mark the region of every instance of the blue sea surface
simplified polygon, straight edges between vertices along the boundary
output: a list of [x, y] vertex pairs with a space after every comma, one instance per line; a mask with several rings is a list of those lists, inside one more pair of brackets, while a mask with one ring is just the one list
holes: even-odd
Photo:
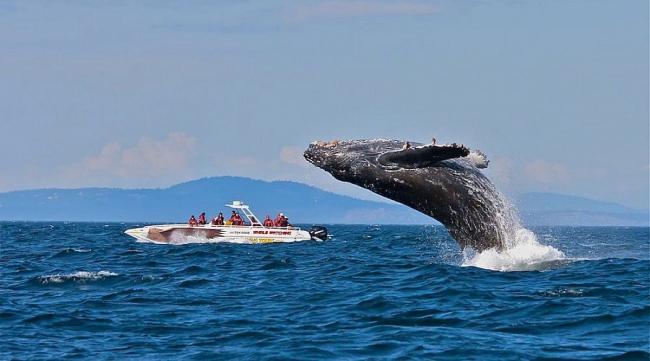
[[454, 359], [507, 360], [550, 359], [650, 359], [649, 228], [581, 227], [532, 228], [540, 242], [555, 247], [566, 255], [567, 259], [530, 266], [531, 270], [504, 272], [465, 266], [466, 256], [441, 226], [327, 226], [334, 237], [327, 241], [253, 245], [221, 244], [160, 245], [136, 242], [122, 233], [136, 224], [58, 223], [0, 223], [0, 359], [87, 359], [101, 360], [142, 359], [266, 359], [270, 360], [373, 359]]

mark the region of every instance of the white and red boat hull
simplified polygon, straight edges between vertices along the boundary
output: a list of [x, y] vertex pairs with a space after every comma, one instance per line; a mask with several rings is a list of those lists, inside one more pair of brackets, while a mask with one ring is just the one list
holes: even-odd
[[242, 226], [222, 225], [217, 226], [209, 225], [192, 226], [185, 224], [169, 224], [165, 225], [154, 225], [130, 229], [124, 232], [130, 236], [135, 238], [139, 241], [166, 244], [200, 243], [213, 242], [249, 243], [254, 244], [259, 243], [292, 242], [302, 241], [314, 239], [309, 232], [298, 228], [288, 227], [281, 227]]

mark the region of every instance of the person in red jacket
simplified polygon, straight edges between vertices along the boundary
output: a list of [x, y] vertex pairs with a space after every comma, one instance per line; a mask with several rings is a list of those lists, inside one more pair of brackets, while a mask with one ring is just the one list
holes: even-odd
[[224, 225], [224, 218], [222, 213], [221, 212], [217, 215], [218, 216], [214, 218], [211, 223], [213, 225]]
[[287, 227], [288, 225], [288, 219], [283, 215], [285, 214], [281, 213], [280, 212], [274, 221], [274, 225], [277, 227]]
[[198, 223], [194, 215], [192, 215], [189, 220], [188, 222], [190, 226], [196, 226]]
[[198, 222], [199, 225], [203, 225], [207, 224], [205, 212], [202, 212], [199, 217]]
[[267, 215], [264, 220], [263, 225], [266, 227], [273, 227], [274, 225], [274, 223], [272, 219], [271, 219], [269, 215]]
[[273, 221], [275, 227], [280, 227], [280, 224], [283, 217], [283, 213], [279, 213]]
[[238, 226], [243, 225], [243, 220], [239, 214], [237, 212], [233, 211], [230, 220], [232, 223], [232, 225], [236, 225]]

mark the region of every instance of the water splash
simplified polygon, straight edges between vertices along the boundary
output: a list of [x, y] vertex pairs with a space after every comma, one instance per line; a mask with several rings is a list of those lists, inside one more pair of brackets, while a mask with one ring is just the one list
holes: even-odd
[[541, 270], [555, 267], [568, 261], [568, 260], [563, 252], [551, 246], [539, 243], [535, 234], [531, 231], [524, 228], [521, 228], [516, 231], [515, 237], [507, 244], [506, 248], [500, 251], [493, 249], [486, 250], [482, 252], [473, 254], [468, 251], [464, 255], [464, 261], [461, 266], [471, 266], [500, 271], [520, 271]]
[[496, 215], [497, 226], [505, 241], [503, 250], [489, 249], [478, 253], [468, 250], [464, 253], [462, 266], [470, 266], [499, 271], [520, 271], [541, 270], [556, 267], [569, 261], [563, 252], [551, 246], [539, 243], [536, 235], [531, 231], [523, 227], [516, 207], [502, 194], [494, 189], [494, 193], [485, 194], [495, 194], [497, 198], [493, 203], [499, 207]]

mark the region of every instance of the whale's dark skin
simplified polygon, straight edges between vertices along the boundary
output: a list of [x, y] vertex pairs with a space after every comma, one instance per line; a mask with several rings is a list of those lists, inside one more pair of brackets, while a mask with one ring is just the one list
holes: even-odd
[[482, 153], [475, 153], [460, 145], [425, 146], [415, 143], [408, 149], [404, 149], [405, 141], [393, 140], [356, 140], [352, 141], [314, 142], [303, 154], [308, 161], [333, 175], [336, 179], [357, 185], [415, 209], [441, 222], [462, 248], [469, 247], [481, 251], [492, 248], [503, 249], [508, 235], [510, 216], [506, 202], [485, 175], [478, 168], [487, 168], [487, 161]]

